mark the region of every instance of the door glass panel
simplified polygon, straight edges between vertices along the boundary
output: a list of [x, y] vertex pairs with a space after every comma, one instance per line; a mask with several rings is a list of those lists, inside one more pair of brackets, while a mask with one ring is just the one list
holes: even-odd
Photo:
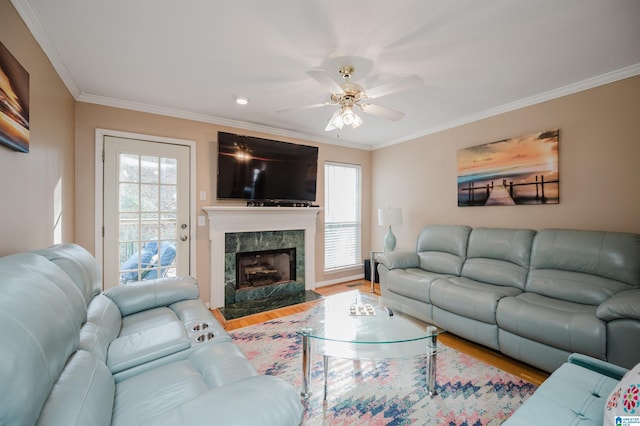
[[142, 207], [142, 211], [147, 212], [153, 212], [158, 211], [158, 196], [159, 198], [158, 189], [158, 185], [148, 185], [140, 185], [140, 194]]
[[134, 212], [139, 210], [139, 184], [121, 183], [119, 184], [120, 204], [120, 212]]
[[166, 220], [161, 223], [161, 233], [160, 237], [163, 239], [175, 239], [176, 237], [176, 225], [175, 220], [173, 221], [168, 221]]
[[175, 264], [177, 229], [177, 179], [176, 175], [177, 163], [175, 159], [169, 158], [120, 153], [118, 174], [119, 178], [119, 244], [120, 282], [124, 284], [135, 281], [152, 279], [167, 276], [175, 276], [176, 270]]
[[158, 183], [159, 173], [159, 157], [141, 156], [141, 170], [140, 181], [144, 183]]
[[161, 199], [160, 208], [161, 211], [175, 211], [177, 203], [177, 187], [174, 185], [161, 185], [161, 190], [160, 195]]
[[139, 227], [139, 222], [136, 218], [135, 220], [121, 219], [120, 226], [120, 241], [123, 242], [134, 241], [138, 241], [140, 228]]
[[161, 158], [161, 177], [160, 182], [164, 184], [173, 184], [173, 185], [177, 184], [177, 160], [172, 158]]
[[119, 171], [120, 177], [120, 182], [138, 182], [139, 176], [139, 156], [135, 155], [125, 154], [121, 154], [121, 166]]

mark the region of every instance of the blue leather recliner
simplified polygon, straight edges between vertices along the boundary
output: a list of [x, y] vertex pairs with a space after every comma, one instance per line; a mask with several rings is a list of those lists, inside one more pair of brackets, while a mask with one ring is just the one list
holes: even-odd
[[298, 426], [301, 421], [303, 410], [298, 393], [291, 385], [277, 378], [258, 374], [199, 298], [199, 288], [191, 277], [177, 277], [144, 281], [101, 292], [101, 280], [97, 261], [84, 249], [74, 244], [61, 244], [46, 249], [0, 257], [0, 328], [2, 335], [0, 350], [0, 382], [2, 389], [0, 400], [0, 425], [200, 425], [223, 424], [246, 425], [271, 424]]

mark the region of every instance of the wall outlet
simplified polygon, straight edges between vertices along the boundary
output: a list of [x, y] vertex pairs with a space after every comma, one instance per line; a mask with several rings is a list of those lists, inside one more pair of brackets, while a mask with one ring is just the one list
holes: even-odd
[[200, 227], [204, 227], [206, 224], [206, 219], [204, 215], [199, 215], [198, 218], [198, 226]]

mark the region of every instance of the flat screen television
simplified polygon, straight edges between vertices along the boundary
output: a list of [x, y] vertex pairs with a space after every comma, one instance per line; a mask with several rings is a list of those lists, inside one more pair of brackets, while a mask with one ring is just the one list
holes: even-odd
[[260, 201], [313, 202], [316, 198], [318, 148], [315, 147], [222, 132], [218, 132], [218, 143], [217, 199], [236, 199]]

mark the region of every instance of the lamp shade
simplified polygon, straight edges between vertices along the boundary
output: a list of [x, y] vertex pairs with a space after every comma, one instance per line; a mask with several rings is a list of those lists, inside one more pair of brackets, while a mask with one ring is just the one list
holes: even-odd
[[402, 208], [394, 208], [388, 207], [390, 208], [378, 209], [378, 224], [381, 226], [385, 226], [398, 225], [402, 224]]

